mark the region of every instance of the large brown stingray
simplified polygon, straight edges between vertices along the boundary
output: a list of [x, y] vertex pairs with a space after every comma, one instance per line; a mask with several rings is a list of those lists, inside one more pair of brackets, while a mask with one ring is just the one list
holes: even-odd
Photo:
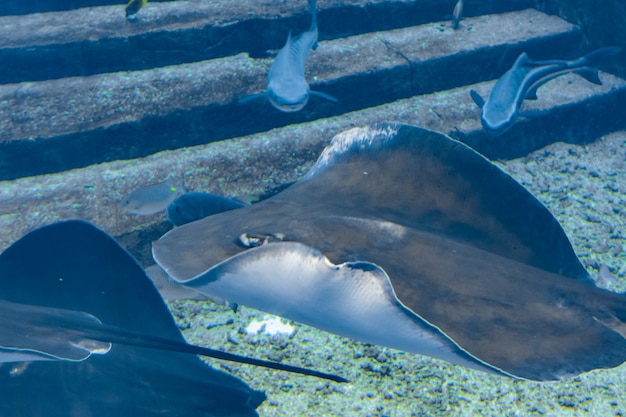
[[598, 368], [615, 367], [626, 360], [626, 342], [623, 329], [626, 318], [626, 296], [597, 288], [577, 258], [566, 235], [549, 211], [517, 182], [472, 149], [441, 134], [407, 125], [382, 124], [349, 130], [335, 137], [306, 177], [270, 199], [251, 206], [216, 215], [175, 229], [153, 244], [154, 259], [174, 278], [198, 290], [356, 339], [441, 358], [457, 364], [533, 380], [552, 380]]

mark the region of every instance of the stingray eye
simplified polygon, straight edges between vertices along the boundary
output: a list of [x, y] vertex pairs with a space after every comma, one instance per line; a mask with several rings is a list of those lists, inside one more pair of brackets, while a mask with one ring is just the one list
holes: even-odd
[[264, 245], [271, 242], [284, 241], [286, 236], [282, 233], [269, 234], [255, 233], [242, 233], [239, 237], [237, 243], [245, 248], [252, 248]]
[[266, 240], [263, 238], [267, 235], [243, 233], [238, 237], [238, 243], [245, 248], [252, 248], [260, 246], [264, 244]]

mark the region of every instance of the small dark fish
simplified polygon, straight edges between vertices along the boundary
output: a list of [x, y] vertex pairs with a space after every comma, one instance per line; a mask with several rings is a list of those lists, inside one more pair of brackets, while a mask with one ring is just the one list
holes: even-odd
[[189, 192], [181, 195], [168, 205], [166, 211], [166, 217], [174, 226], [180, 226], [206, 217], [214, 214], [247, 206], [246, 204], [234, 199], [203, 192]]
[[455, 6], [453, 13], [452, 26], [454, 30], [458, 29], [461, 21], [463, 12], [464, 0], [458, 0]]
[[128, 4], [127, 4], [125, 8], [125, 12], [126, 18], [129, 18], [133, 16], [146, 4], [147, 4], [148, 0], [130, 0]]
[[471, 90], [470, 94], [475, 103], [482, 109], [481, 116], [482, 125], [487, 132], [495, 134], [502, 134], [512, 126], [518, 116], [519, 110], [524, 99], [536, 99], [536, 92], [538, 88], [547, 82], [559, 76], [573, 72], [596, 84], [601, 84], [597, 71], [598, 61], [617, 55], [622, 49], [618, 47], [603, 47], [573, 61], [556, 60], [542, 61], [532, 61], [526, 53], [522, 53], [511, 68], [496, 82], [486, 101], [475, 91]]
[[267, 89], [265, 93], [249, 95], [239, 100], [241, 104], [256, 98], [266, 95], [273, 106], [282, 112], [295, 112], [301, 110], [307, 103], [312, 94], [337, 103], [337, 99], [325, 93], [312, 91], [306, 81], [304, 68], [309, 52], [317, 46], [318, 35], [316, 7], [316, 0], [308, 0], [312, 20], [309, 30], [293, 38], [289, 32], [286, 44], [279, 52], [269, 70]]
[[169, 179], [161, 183], [150, 185], [136, 190], [132, 192], [122, 200], [121, 205], [123, 210], [129, 213], [139, 215], [150, 215], [166, 209], [172, 201], [185, 192], [183, 181], [181, 179], [176, 185], [171, 177]]

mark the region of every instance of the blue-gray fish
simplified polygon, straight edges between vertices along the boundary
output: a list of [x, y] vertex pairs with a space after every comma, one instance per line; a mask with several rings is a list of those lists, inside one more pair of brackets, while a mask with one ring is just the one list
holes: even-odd
[[192, 222], [214, 214], [247, 206], [245, 204], [237, 200], [221, 196], [203, 192], [192, 192], [183, 194], [170, 203], [167, 207], [166, 212], [166, 217], [173, 225], [178, 226]]
[[150, 215], [166, 209], [166, 208], [172, 201], [185, 192], [184, 184], [182, 178], [178, 183], [174, 183], [173, 179], [169, 177], [166, 181], [140, 188], [132, 192], [122, 200], [121, 205], [123, 210], [129, 213], [139, 215]]
[[304, 68], [310, 51], [316, 47], [318, 38], [316, 6], [316, 0], [308, 0], [311, 17], [311, 25], [308, 31], [294, 37], [289, 33], [286, 44], [279, 52], [269, 70], [267, 89], [265, 93], [249, 95], [239, 100], [240, 104], [261, 96], [266, 95], [273, 106], [282, 112], [295, 112], [301, 110], [308, 102], [310, 95], [315, 95], [337, 103], [337, 99], [325, 93], [311, 90], [305, 78]]
[[536, 99], [536, 92], [538, 88], [547, 82], [559, 76], [572, 72], [580, 75], [589, 81], [597, 84], [601, 84], [597, 71], [598, 61], [616, 55], [622, 50], [618, 47], [603, 47], [573, 61], [556, 60], [542, 61], [532, 61], [526, 53], [522, 53], [511, 68], [496, 82], [486, 101], [473, 89], [470, 93], [472, 98], [481, 109], [481, 120], [483, 127], [487, 132], [495, 134], [502, 134], [512, 126], [519, 114], [519, 110], [524, 99]]

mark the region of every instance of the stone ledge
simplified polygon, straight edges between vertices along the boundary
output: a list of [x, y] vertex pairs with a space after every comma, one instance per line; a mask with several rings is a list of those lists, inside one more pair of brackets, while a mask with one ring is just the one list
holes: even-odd
[[[122, 236], [121, 240], [131, 249], [139, 236], [155, 239], [167, 229], [162, 213], [151, 216], [132, 216], [122, 212], [118, 203], [124, 195], [139, 187], [163, 180], [170, 176], [184, 179], [188, 188], [244, 199], [279, 189], [300, 178], [314, 162], [323, 148], [334, 135], [351, 127], [386, 121], [392, 121], [416, 125], [450, 134], [463, 140], [470, 140], [493, 159], [504, 159], [513, 155], [520, 156], [552, 141], [565, 139], [572, 142], [590, 140], [584, 125], [596, 126], [595, 134], [606, 134], [611, 127], [626, 128], [626, 110], [622, 107], [612, 114], [607, 114], [606, 107], [611, 101], [626, 102], [626, 81], [601, 72], [602, 86], [592, 84], [575, 75], [568, 75], [554, 80], [540, 89], [538, 102], [526, 102], [528, 108], [544, 109], [545, 114], [518, 124], [500, 138], [489, 138], [481, 129], [478, 110], [469, 95], [470, 87], [485, 95], [493, 85], [494, 81], [407, 99], [334, 117], [276, 129], [267, 132], [210, 144], [163, 152], [141, 159], [106, 163], [60, 173], [0, 182], [0, 230], [7, 231], [0, 236], [0, 251], [28, 231], [45, 224], [65, 219], [78, 218], [89, 220], [113, 235]], [[135, 255], [144, 260], [149, 259], [149, 248], [144, 245], [134, 248]], [[560, 112], [576, 115], [570, 123], [564, 123]], [[605, 123], [608, 117], [616, 118], [612, 123]]]
[[[124, 4], [39, 14], [0, 17], [0, 62], [11, 62], [0, 68], [0, 84], [129, 70], [137, 70], [198, 61], [249, 52], [253, 56], [264, 55], [266, 50], [278, 49], [283, 46], [289, 30], [299, 33], [309, 26], [309, 17], [305, 1], [270, 2], [263, 0], [223, 0], [218, 1], [175, 1], [159, 3], [150, 3], [143, 8], [135, 21], [125, 20]], [[371, 32], [418, 25], [450, 18], [453, 5], [437, 0], [318, 0], [318, 14], [321, 40], [331, 39]], [[517, 10], [534, 6], [532, 0], [466, 0], [466, 17]]]
[[250, 93], [262, 91], [271, 59], [251, 59], [243, 55], [163, 68], [0, 86], [0, 180], [54, 172], [108, 161], [141, 157], [166, 149], [172, 149], [245, 135], [286, 125], [340, 114], [404, 98], [491, 79], [502, 74], [523, 49], [537, 59], [556, 48], [562, 57], [577, 48], [581, 33], [578, 28], [558, 18], [529, 9], [524, 11], [466, 19], [466, 30], [453, 31], [444, 24], [432, 23], [420, 26], [366, 34], [324, 42], [310, 57], [307, 66], [313, 89], [321, 89], [340, 99], [339, 103], [330, 103], [314, 97], [303, 112], [282, 115], [262, 99], [241, 105], [236, 100]]

